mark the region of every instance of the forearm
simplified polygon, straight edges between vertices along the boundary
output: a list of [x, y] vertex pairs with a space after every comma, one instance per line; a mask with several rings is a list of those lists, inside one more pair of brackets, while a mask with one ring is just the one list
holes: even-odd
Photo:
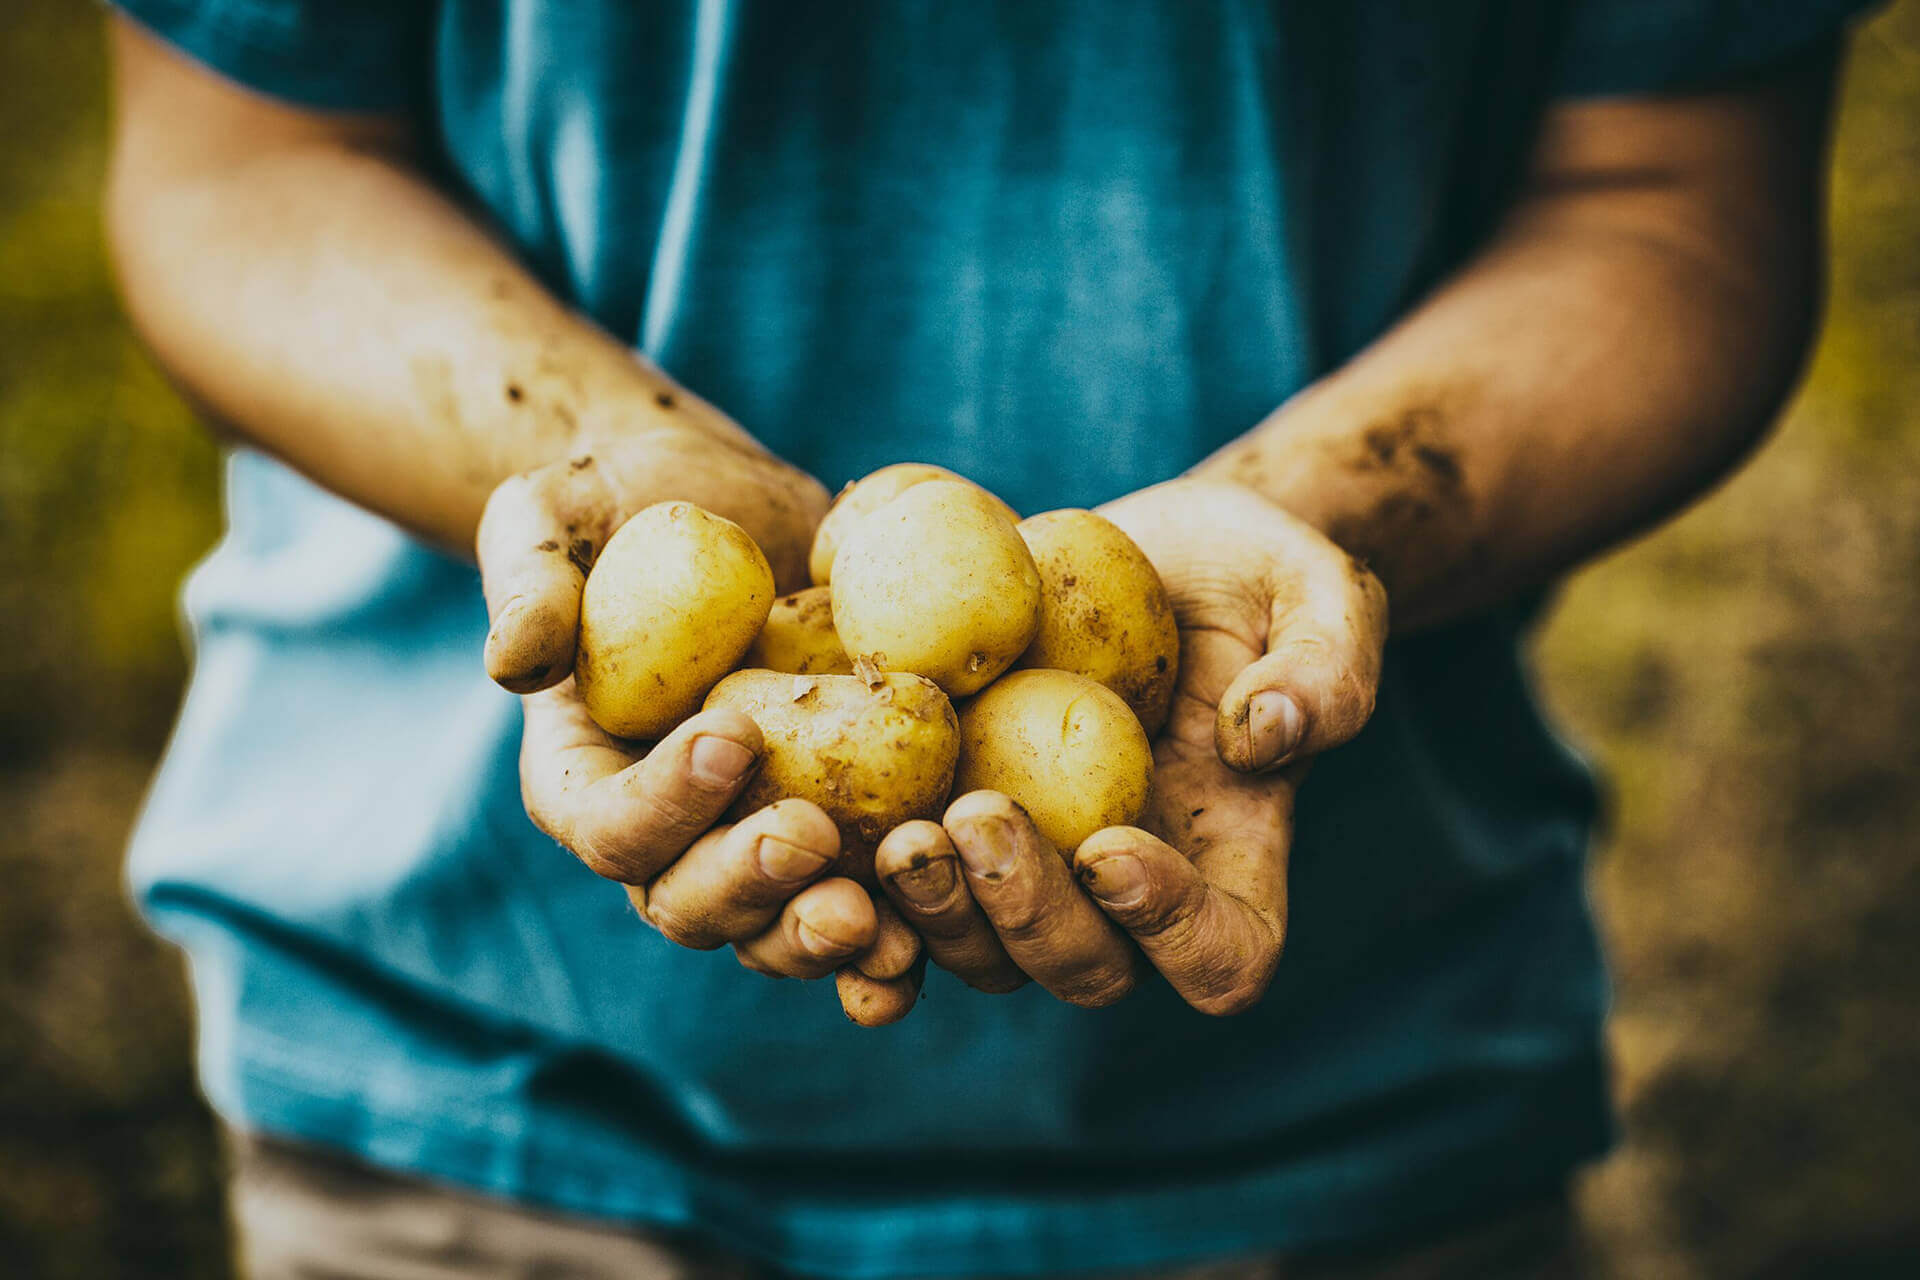
[[1445, 621], [1526, 588], [1668, 514], [1722, 475], [1759, 438], [1799, 370], [1812, 312], [1816, 180], [1802, 170], [1818, 143], [1743, 166], [1741, 181], [1637, 173], [1615, 184], [1601, 171], [1545, 175], [1481, 255], [1372, 347], [1200, 467], [1201, 473], [1245, 483], [1308, 520], [1376, 569], [1388, 586], [1397, 628]]
[[113, 31], [120, 101], [108, 195], [108, 230], [129, 312], [165, 368], [219, 425], [293, 464], [319, 483], [463, 554], [471, 554], [476, 521], [489, 494], [503, 478], [560, 458], [607, 433], [672, 431], [749, 444], [735, 426], [546, 292], [473, 218], [411, 165], [403, 123], [385, 119], [317, 116], [259, 99], [219, 82], [124, 22]]
[[553, 460], [595, 432], [714, 427], [713, 417], [621, 346], [560, 305], [454, 205], [415, 175], [388, 159], [328, 142], [288, 147], [238, 166], [184, 180], [122, 184], [114, 237], [129, 311], [164, 365], [223, 425], [349, 498], [466, 554], [486, 496], [504, 477]]

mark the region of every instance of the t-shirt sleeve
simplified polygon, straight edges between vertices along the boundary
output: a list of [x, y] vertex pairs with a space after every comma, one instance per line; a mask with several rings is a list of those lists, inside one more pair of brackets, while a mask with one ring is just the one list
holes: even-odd
[[1555, 81], [1557, 92], [1570, 97], [1682, 92], [1724, 82], [1789, 59], [1837, 36], [1851, 17], [1874, 6], [1877, 0], [1575, 0], [1567, 6]]
[[303, 106], [329, 110], [383, 111], [408, 108], [419, 102], [429, 78], [435, 0], [108, 0], [109, 5], [207, 68], [248, 89]]

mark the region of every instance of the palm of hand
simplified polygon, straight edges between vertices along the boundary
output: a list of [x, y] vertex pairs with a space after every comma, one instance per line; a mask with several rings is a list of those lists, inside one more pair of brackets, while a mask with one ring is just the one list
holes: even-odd
[[[816, 805], [784, 799], [729, 825], [719, 822], [749, 776], [764, 743], [757, 725], [734, 710], [700, 711], [645, 750], [609, 735], [591, 720], [571, 681], [583, 584], [588, 566], [615, 529], [642, 508], [668, 499], [693, 502], [741, 524], [762, 548], [783, 587], [803, 581], [808, 542], [827, 501], [821, 485], [746, 441], [666, 427], [581, 443], [570, 456], [507, 481], [494, 492], [482, 522], [477, 546], [491, 622], [486, 654], [489, 673], [523, 696], [522, 789], [530, 818], [598, 874], [623, 884], [641, 916], [675, 942], [702, 949], [731, 945], [747, 967], [778, 976], [822, 977], [881, 939], [884, 917], [859, 885], [828, 873], [840, 848], [836, 827]], [[893, 920], [894, 956], [903, 927]]]
[[1273, 976], [1285, 929], [1285, 883], [1294, 792], [1308, 756], [1356, 733], [1370, 712], [1385, 631], [1385, 600], [1378, 582], [1315, 531], [1245, 489], [1185, 481], [1144, 490], [1102, 510], [1143, 549], [1168, 588], [1180, 633], [1182, 667], [1168, 724], [1155, 745], [1155, 799], [1144, 829], [1113, 827], [1092, 835], [1066, 860], [1044, 843], [1020, 807], [999, 793], [975, 792], [954, 802], [941, 824], [909, 823], [884, 841], [876, 862], [889, 895], [924, 936], [932, 959], [983, 990], [1005, 990], [1030, 977], [1064, 1000], [1086, 1005], [1110, 1004], [1133, 988], [1144, 956], [1194, 1008], [1213, 1013], [1239, 1012], [1257, 1000]]

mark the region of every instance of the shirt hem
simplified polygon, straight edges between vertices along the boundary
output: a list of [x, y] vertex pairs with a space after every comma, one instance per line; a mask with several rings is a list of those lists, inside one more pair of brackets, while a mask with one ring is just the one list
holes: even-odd
[[[544, 1141], [538, 1124], [491, 1124], [469, 1101], [451, 1114], [376, 1107], [322, 1083], [335, 1074], [310, 1059], [295, 1068], [246, 1053], [233, 1060], [225, 1083], [203, 1082], [221, 1119], [241, 1130], [327, 1149], [389, 1172], [601, 1223], [690, 1233], [795, 1273], [860, 1280], [965, 1273], [1017, 1276], [1146, 1268], [1269, 1253], [1301, 1253], [1412, 1241], [1561, 1186], [1574, 1169], [1612, 1146], [1613, 1129], [1598, 1050], [1513, 1085], [1508, 1123], [1473, 1146], [1386, 1180], [1329, 1173], [1305, 1196], [1283, 1165], [1207, 1182], [996, 1200], [991, 1193], [919, 1204], [823, 1195], [817, 1186], [787, 1199], [680, 1167], [667, 1157], [639, 1149], [616, 1165], [570, 1144]], [[1557, 1127], [1540, 1125], [1543, 1114], [1565, 1117]]]

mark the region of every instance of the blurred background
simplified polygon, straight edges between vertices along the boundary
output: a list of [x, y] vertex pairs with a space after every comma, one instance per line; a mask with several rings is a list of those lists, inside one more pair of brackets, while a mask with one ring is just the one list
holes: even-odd
[[[1568, 587], [1536, 649], [1544, 696], [1575, 741], [1610, 772], [1612, 820], [1596, 852], [1593, 883], [1617, 970], [1614, 1046], [1627, 1141], [1582, 1182], [1581, 1210], [1602, 1276], [1656, 1277], [1920, 1276], [1920, 429], [1920, 0], [1901, 0], [1856, 33], [1844, 85], [1832, 196], [1831, 294], [1826, 331], [1811, 373], [1777, 437], [1735, 481], [1673, 525], [1583, 572]], [[138, 350], [116, 312], [96, 219], [106, 117], [97, 12], [73, 0], [6, 0], [0, 18], [0, 830], [0, 1272], [44, 1279], [227, 1275], [216, 1141], [190, 1072], [190, 1016], [178, 961], [131, 918], [121, 886], [122, 845], [175, 706], [185, 668], [174, 604], [179, 577], [217, 534], [217, 451]]]

